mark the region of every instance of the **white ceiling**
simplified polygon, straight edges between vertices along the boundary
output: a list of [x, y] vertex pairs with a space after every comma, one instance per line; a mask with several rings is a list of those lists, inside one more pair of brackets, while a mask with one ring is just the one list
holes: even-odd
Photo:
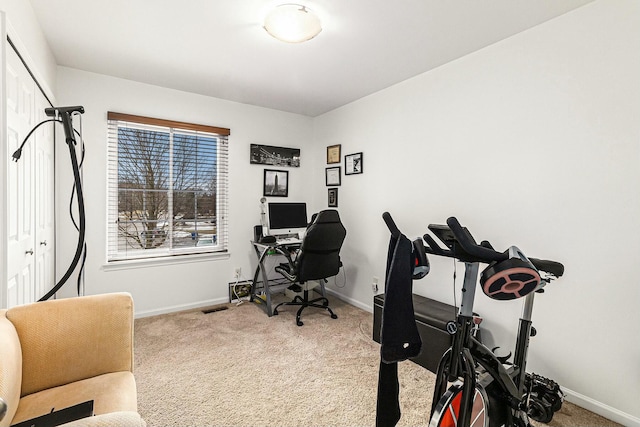
[[59, 65], [65, 66], [244, 103], [307, 115], [314, 117], [451, 61], [588, 3], [592, 0], [295, 0], [316, 12], [323, 22], [323, 31], [315, 38], [303, 44], [288, 44], [277, 41], [264, 31], [261, 22], [268, 9], [289, 0], [30, 0], [44, 33]]

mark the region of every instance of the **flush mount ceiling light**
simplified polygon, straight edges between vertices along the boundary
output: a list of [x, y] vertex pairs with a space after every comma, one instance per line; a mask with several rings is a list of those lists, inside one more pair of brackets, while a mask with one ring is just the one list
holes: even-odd
[[320, 33], [322, 29], [320, 20], [314, 13], [304, 6], [297, 4], [283, 4], [272, 10], [266, 17], [264, 23], [264, 27], [267, 32], [275, 38], [282, 41], [292, 43], [300, 43], [311, 39]]

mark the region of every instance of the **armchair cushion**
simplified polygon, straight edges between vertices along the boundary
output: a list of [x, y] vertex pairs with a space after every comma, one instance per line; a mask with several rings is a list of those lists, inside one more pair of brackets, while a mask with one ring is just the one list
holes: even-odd
[[[4, 419], [11, 420], [16, 413], [20, 397], [22, 370], [22, 361], [20, 341], [14, 327], [7, 319], [5, 315], [6, 310], [0, 310], [0, 343], [0, 397], [2, 397], [7, 405], [7, 412]], [[4, 425], [0, 419], [0, 426]]]
[[85, 401], [94, 400], [94, 415], [105, 414], [120, 411], [137, 411], [137, 401], [135, 381], [132, 372], [118, 372], [98, 376], [74, 382], [60, 387], [56, 387], [25, 396], [20, 400], [20, 404], [12, 422], [12, 424], [38, 417], [47, 413], [53, 408], [57, 410], [67, 408]]
[[[47, 414], [53, 409], [59, 410], [93, 399], [95, 418], [108, 419], [105, 415], [113, 413], [137, 413], [137, 396], [135, 380], [133, 374], [133, 301], [128, 293], [114, 293], [41, 302], [0, 310], [0, 337], [3, 344], [0, 348], [0, 396], [7, 402], [8, 410], [4, 418], [0, 420], [0, 427], [4, 427]], [[130, 425], [145, 425], [138, 415], [138, 422]], [[106, 421], [103, 425], [116, 425]]]
[[128, 293], [98, 295], [87, 297], [61, 299], [15, 307], [7, 310], [7, 317], [13, 324], [19, 336], [23, 357], [22, 396], [106, 373], [133, 370], [133, 301]]
[[115, 412], [96, 416], [67, 423], [59, 427], [137, 427], [146, 427], [146, 424], [137, 412], [125, 411]]

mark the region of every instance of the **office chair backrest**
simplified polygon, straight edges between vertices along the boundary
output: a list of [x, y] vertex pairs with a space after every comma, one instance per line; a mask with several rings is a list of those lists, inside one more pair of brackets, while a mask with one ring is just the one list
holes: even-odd
[[296, 271], [299, 282], [303, 282], [309, 280], [317, 280], [337, 275], [341, 265], [339, 254], [346, 235], [346, 231], [340, 220], [339, 213], [335, 210], [325, 210], [319, 212], [314, 220], [308, 228], [302, 243], [300, 252], [296, 260]]

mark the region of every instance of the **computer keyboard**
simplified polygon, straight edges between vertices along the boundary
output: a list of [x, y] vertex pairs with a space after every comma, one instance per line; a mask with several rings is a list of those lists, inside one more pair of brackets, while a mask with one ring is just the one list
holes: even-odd
[[303, 241], [301, 239], [293, 237], [287, 237], [283, 238], [278, 238], [276, 239], [276, 243], [280, 245], [286, 245], [299, 244]]

